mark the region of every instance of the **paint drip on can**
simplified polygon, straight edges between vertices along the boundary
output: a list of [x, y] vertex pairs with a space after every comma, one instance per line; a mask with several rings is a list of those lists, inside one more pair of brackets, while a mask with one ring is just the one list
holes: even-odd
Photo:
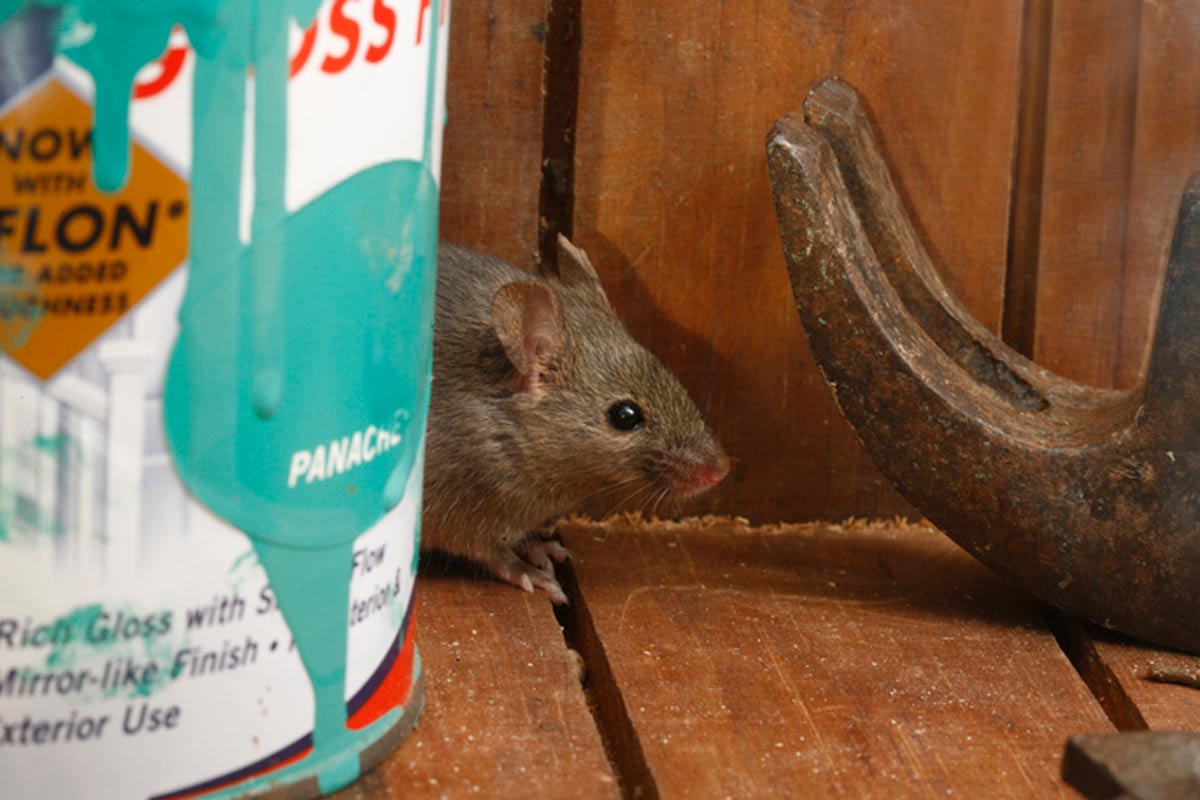
[[0, 0], [0, 773], [4, 797], [123, 798], [315, 796], [348, 784], [410, 731], [421, 705], [421, 669], [413, 638], [412, 605], [418, 547], [424, 432], [431, 373], [437, 207], [449, 0]]

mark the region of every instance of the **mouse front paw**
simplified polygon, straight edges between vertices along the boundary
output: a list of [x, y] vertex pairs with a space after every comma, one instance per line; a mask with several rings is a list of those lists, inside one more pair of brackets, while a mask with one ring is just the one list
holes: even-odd
[[514, 546], [513, 550], [525, 561], [553, 578], [554, 572], [554, 562], [563, 563], [569, 558], [570, 554], [568, 550], [557, 541], [550, 539], [544, 539], [535, 534], [531, 536]]
[[495, 577], [531, 593], [536, 589], [542, 589], [554, 604], [567, 604], [568, 600], [554, 573], [553, 561], [561, 563], [569, 557], [569, 553], [560, 543], [530, 537], [511, 548], [506, 548], [487, 564]]

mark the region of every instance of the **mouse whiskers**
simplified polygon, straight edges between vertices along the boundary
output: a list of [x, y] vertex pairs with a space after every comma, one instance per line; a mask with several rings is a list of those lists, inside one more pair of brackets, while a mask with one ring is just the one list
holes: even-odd
[[580, 500], [578, 504], [582, 505], [591, 503], [603, 498], [607, 495], [623, 490], [632, 484], [640, 482], [641, 478], [633, 477], [607, 485], [589, 494]]
[[665, 504], [671, 512], [672, 517], [679, 507], [678, 503], [674, 501], [670, 487], [665, 486], [660, 488], [655, 492], [653, 500], [649, 503], [650, 513], [655, 516], [662, 516], [661, 512]]
[[624, 482], [627, 484], [631, 483], [635, 484], [631, 490], [617, 498], [613, 504], [602, 514], [601, 519], [610, 516], [620, 508], [638, 504], [642, 501], [642, 496], [653, 490], [652, 487], [648, 485], [642, 480]]

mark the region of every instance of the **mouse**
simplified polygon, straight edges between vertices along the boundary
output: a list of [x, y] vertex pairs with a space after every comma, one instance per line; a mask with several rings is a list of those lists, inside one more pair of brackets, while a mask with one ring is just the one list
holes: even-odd
[[617, 316], [586, 253], [561, 234], [557, 240], [557, 268], [526, 272], [500, 259], [450, 243], [439, 243], [430, 409], [427, 419], [421, 549], [467, 558], [485, 567], [495, 578], [530, 592], [541, 589], [556, 605], [568, 602], [553, 567], [569, 558], [568, 550], [542, 533], [549, 522], [593, 500], [620, 500], [655, 507], [664, 502], [680, 503], [716, 486], [727, 476], [730, 463], [701, 412], [674, 374], [630, 335]]

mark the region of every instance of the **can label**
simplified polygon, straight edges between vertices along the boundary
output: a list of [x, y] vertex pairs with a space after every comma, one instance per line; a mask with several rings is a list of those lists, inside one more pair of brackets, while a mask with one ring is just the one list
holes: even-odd
[[448, 15], [438, 0], [354, 0], [172, 2], [162, 18], [133, 4], [6, 3], [0, 12], [0, 288], [0, 773], [5, 797], [159, 798], [244, 793], [306, 780], [327, 792], [356, 776], [359, 752], [399, 724], [418, 671], [411, 618], [419, 526], [423, 435], [431, 362], [433, 271]]
[[0, 163], [4, 164], [5, 179], [0, 181], [0, 241], [4, 241], [4, 308], [0, 310], [6, 354], [39, 379], [45, 381], [96, 341], [98, 337], [170, 275], [186, 259], [188, 188], [182, 177], [139, 143], [133, 142], [131, 179], [118, 194], [101, 193], [90, 179], [92, 108], [52, 72], [30, 86], [0, 116]]

